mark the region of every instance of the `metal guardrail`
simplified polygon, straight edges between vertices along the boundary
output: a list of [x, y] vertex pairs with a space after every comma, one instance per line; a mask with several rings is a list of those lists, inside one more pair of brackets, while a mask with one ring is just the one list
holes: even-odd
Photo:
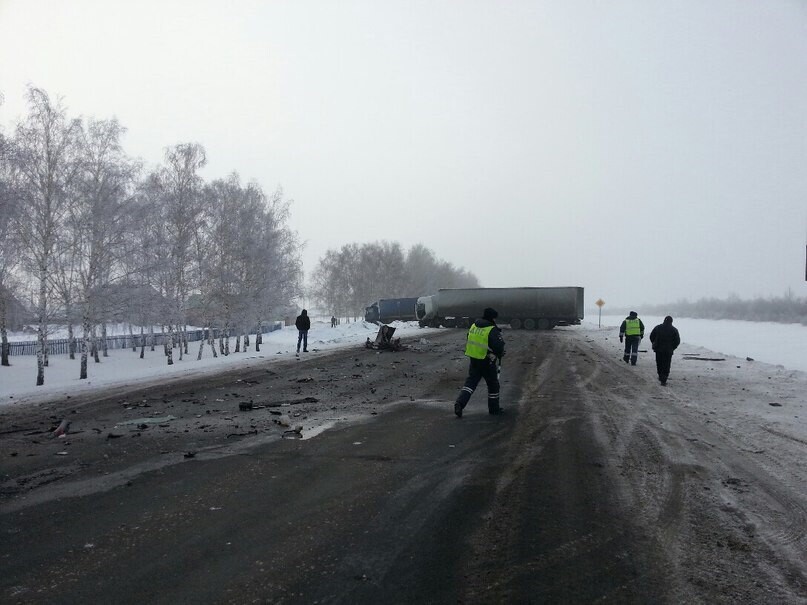
[[[124, 349], [142, 347], [145, 340], [145, 346], [150, 347], [152, 343], [152, 336], [148, 334], [135, 334], [133, 335], [125, 335], [107, 336], [106, 340], [108, 349]], [[22, 342], [9, 342], [9, 355], [16, 356], [37, 354], [38, 341], [24, 341]], [[70, 339], [50, 339], [47, 341], [48, 355], [68, 354], [70, 350]], [[188, 342], [196, 342], [208, 338], [208, 329], [199, 329], [186, 332]], [[168, 337], [168, 333], [154, 333], [153, 338], [153, 346], [163, 346]], [[264, 334], [278, 330], [282, 328], [282, 322], [276, 322], [264, 328]], [[223, 330], [213, 327], [213, 338], [217, 339], [222, 336]], [[82, 338], [75, 338], [75, 343], [77, 354], [81, 349]], [[97, 338], [99, 349], [102, 339]], [[234, 332], [230, 331], [230, 337], [236, 336]]]

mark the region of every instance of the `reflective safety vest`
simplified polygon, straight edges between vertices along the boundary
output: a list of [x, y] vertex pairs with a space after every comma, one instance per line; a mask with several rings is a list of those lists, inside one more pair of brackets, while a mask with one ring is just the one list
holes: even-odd
[[477, 359], [483, 359], [487, 356], [489, 348], [488, 345], [489, 335], [494, 326], [480, 328], [473, 324], [468, 331], [467, 341], [465, 355]]
[[638, 336], [641, 334], [640, 321], [637, 317], [637, 319], [626, 319], [625, 322], [626, 325], [625, 330], [625, 334], [628, 336]]

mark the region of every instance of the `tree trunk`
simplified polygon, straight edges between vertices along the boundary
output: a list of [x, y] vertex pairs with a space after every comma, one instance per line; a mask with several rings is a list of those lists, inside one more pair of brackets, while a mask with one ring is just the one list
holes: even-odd
[[205, 331], [209, 329], [210, 325], [209, 323], [208, 323], [203, 330], [202, 338], [200, 340], [200, 344], [198, 353], [197, 357], [197, 361], [201, 360], [203, 355], [203, 349], [206, 342], [205, 333]]
[[184, 352], [187, 356], [189, 347], [188, 344], [187, 326], [185, 323], [183, 326], [183, 334]]
[[133, 327], [131, 323], [128, 324], [129, 328], [129, 332], [130, 340], [132, 348], [132, 352], [136, 352], [136, 343], [133, 330]]
[[98, 343], [97, 330], [97, 326], [93, 325], [92, 330], [92, 353], [95, 363], [100, 363], [99, 350]]
[[83, 319], [83, 332], [81, 357], [80, 366], [80, 379], [87, 379], [87, 374], [88, 356], [90, 352], [90, 324], [89, 317], [86, 313]]
[[215, 340], [213, 330], [211, 325], [209, 336], [209, 342], [212, 352], [214, 358], [217, 358], [217, 353], [215, 345]]
[[7, 307], [5, 296], [0, 292], [0, 365], [5, 366], [10, 366], [9, 357], [9, 346], [6, 321]]
[[[72, 319], [68, 319], [68, 337], [69, 359], [74, 360], [77, 347]], [[67, 315], [70, 317], [70, 314]]]
[[243, 334], [244, 352], [246, 353], [250, 344], [249, 334], [250, 333], [246, 332]]
[[173, 325], [169, 323], [168, 328], [168, 341], [166, 349], [167, 353], [167, 365], [173, 365], [173, 354], [174, 338]]
[[197, 356], [197, 361], [201, 360], [203, 355], [203, 351], [206, 340], [203, 338], [201, 339], [200, 340], [200, 344]]
[[230, 354], [230, 348], [229, 344], [230, 334], [229, 321], [225, 326], [224, 332], [225, 340], [224, 351], [224, 355], [227, 356]]
[[101, 332], [102, 345], [103, 357], [108, 357], [108, 348], [107, 329], [107, 325], [105, 321], [102, 325]]
[[262, 343], [262, 321], [260, 317], [258, 317], [257, 322], [256, 334], [255, 338], [256, 352], [260, 352], [260, 346]]
[[150, 332], [149, 330], [150, 338], [150, 350], [153, 352], [155, 349], [155, 338], [153, 322], [150, 326]]
[[141, 324], [140, 331], [140, 342], [141, 346], [140, 355], [140, 359], [144, 359], [145, 343], [144, 327]]
[[239, 353], [241, 348], [241, 337], [240, 333], [237, 333], [236, 336], [234, 353]]
[[40, 386], [44, 385], [45, 349], [45, 339], [47, 303], [47, 267], [43, 265], [39, 269], [40, 274], [38, 312], [38, 325], [37, 340], [38, 344], [37, 351], [37, 374], [36, 385]]

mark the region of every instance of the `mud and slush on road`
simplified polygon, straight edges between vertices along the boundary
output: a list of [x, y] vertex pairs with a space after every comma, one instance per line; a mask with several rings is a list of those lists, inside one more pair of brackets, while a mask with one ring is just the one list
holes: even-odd
[[[89, 396], [0, 409], [0, 603], [807, 603], [807, 477], [804, 441], [761, 424], [732, 417], [732, 410], [709, 402], [709, 393], [726, 386], [687, 375], [676, 359], [668, 388], [659, 386], [648, 355], [635, 368], [622, 363], [620, 351], [581, 326], [544, 331], [506, 330], [501, 399], [505, 415], [488, 416], [483, 382], [459, 420], [452, 405], [467, 371], [463, 330], [429, 330], [396, 353], [360, 347], [318, 353], [200, 379], [109, 390]], [[738, 377], [732, 387], [751, 397], [764, 395]], [[52, 433], [66, 419], [70, 423], [63, 437]]]

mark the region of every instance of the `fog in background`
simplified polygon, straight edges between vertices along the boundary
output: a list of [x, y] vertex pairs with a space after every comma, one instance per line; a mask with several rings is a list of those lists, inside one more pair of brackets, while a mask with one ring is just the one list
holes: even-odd
[[127, 129], [126, 151], [154, 165], [162, 160], [164, 147], [191, 140], [206, 146], [209, 162], [203, 176], [212, 180], [235, 170], [271, 191], [279, 184], [293, 202], [291, 225], [307, 243], [303, 257], [307, 276], [327, 249], [383, 239], [430, 247], [438, 257], [473, 272], [484, 286], [584, 285], [588, 304], [601, 297], [613, 314], [646, 303], [725, 296], [806, 296], [807, 182], [807, 2], [799, 0], [739, 1], [506, 2], [246, 1], [0, 1], [0, 124], [6, 132], [26, 113], [25, 88], [28, 82], [64, 99], [72, 116], [117, 117]]

